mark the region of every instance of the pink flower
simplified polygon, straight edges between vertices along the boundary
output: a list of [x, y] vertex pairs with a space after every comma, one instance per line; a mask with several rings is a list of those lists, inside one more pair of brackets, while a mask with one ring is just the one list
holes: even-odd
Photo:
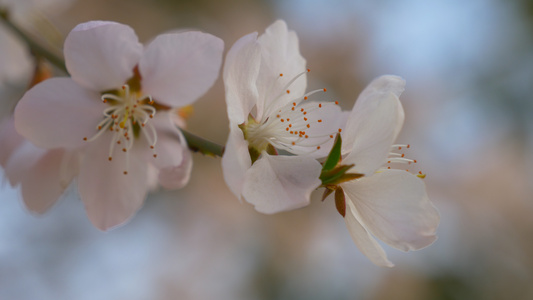
[[199, 32], [188, 32], [160, 35], [144, 48], [133, 31], [129, 26], [111, 22], [93, 21], [76, 26], [65, 40], [64, 51], [67, 68], [72, 77], [49, 79], [37, 85], [26, 93], [18, 104], [15, 111], [15, 125], [18, 132], [37, 146], [49, 149], [57, 148], [80, 149], [82, 156], [79, 172], [78, 183], [79, 192], [90, 219], [97, 228], [104, 230], [123, 223], [139, 209], [145, 198], [149, 185], [151, 170], [157, 169], [159, 185], [171, 189], [179, 188], [187, 183], [191, 168], [191, 160], [184, 137], [174, 124], [171, 109], [191, 104], [211, 87], [218, 76], [222, 58], [223, 42], [214, 36]]

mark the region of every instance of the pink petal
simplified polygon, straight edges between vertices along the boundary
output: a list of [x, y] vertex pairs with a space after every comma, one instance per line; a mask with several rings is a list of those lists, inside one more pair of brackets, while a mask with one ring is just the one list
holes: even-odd
[[[26, 142], [25, 146], [16, 153], [9, 162], [6, 171], [7, 176], [15, 175], [20, 182], [22, 195], [24, 203], [30, 211], [40, 214], [48, 210], [61, 196], [77, 172], [78, 168], [76, 157], [63, 149], [46, 150], [35, 147], [28, 142]], [[18, 175], [12, 174], [15, 169]], [[32, 161], [32, 164], [27, 164], [27, 161]]]
[[226, 100], [229, 119], [236, 124], [241, 124], [247, 121], [249, 114], [256, 103], [258, 96], [256, 82], [261, 61], [261, 54], [259, 46], [256, 41], [257, 37], [257, 32], [244, 36], [235, 43], [227, 54], [223, 73], [226, 95]]
[[[346, 164], [355, 164], [354, 171], [360, 173], [367, 175], [371, 175], [380, 167], [384, 164], [390, 152], [390, 148], [400, 130], [403, 123], [403, 109], [396, 94], [392, 91], [398, 91], [397, 85], [403, 82], [398, 77], [388, 76], [376, 79], [368, 86], [356, 102], [347, 122], [343, 137], [343, 152], [352, 152], [342, 161]], [[388, 81], [395, 89], [391, 90], [392, 88], [386, 84]]]
[[369, 233], [358, 220], [356, 216], [356, 212], [353, 207], [353, 203], [347, 202], [348, 207], [345, 218], [346, 225], [354, 242], [360, 251], [366, 256], [375, 264], [379, 266], [390, 267], [395, 266], [387, 258], [385, 251]]
[[240, 199], [242, 193], [246, 171], [251, 167], [251, 160], [248, 148], [248, 143], [244, 138], [242, 130], [234, 124], [230, 124], [230, 131], [228, 140], [226, 144], [224, 153], [222, 157], [222, 169], [225, 182], [233, 193]]
[[319, 177], [322, 167], [315, 159], [304, 156], [270, 156], [264, 151], [261, 156], [246, 173], [245, 181], [242, 194], [246, 201], [254, 205], [257, 211], [268, 214], [272, 214], [284, 211], [300, 208], [309, 204], [311, 194], [321, 183]]
[[213, 84], [218, 77], [222, 59], [223, 41], [212, 35], [200, 32], [182, 32], [184, 33], [166, 34], [156, 37], [154, 41], [149, 44], [139, 64], [140, 72], [142, 76], [142, 87], [144, 92], [151, 95], [156, 101], [172, 107], [176, 107], [188, 105], [204, 94]]
[[433, 243], [436, 239], [435, 232], [440, 220], [439, 214], [428, 198], [423, 181], [408, 172], [401, 170], [386, 170], [369, 177], [365, 177], [355, 181], [343, 184], [342, 186], [347, 196], [360, 216], [361, 223], [375, 236], [391, 246], [404, 251], [421, 249]]
[[[106, 230], [126, 222], [142, 205], [148, 191], [148, 178], [147, 163], [143, 160], [134, 155], [129, 155], [129, 162], [127, 159], [128, 155], [116, 149], [112, 161], [108, 161], [110, 136], [103, 136], [91, 143], [86, 152], [81, 167], [78, 182], [80, 196], [85, 205], [90, 221], [99, 229]], [[127, 175], [123, 174], [127, 170]]]
[[[192, 157], [187, 147], [187, 143], [181, 132], [176, 127], [169, 113], [165, 112], [157, 113], [152, 121], [157, 133], [157, 142], [153, 151], [146, 142], [139, 141], [137, 148], [141, 147], [140, 151], [144, 151], [143, 155], [147, 160], [147, 162], [156, 166], [159, 171], [158, 177], [160, 185], [167, 189], [178, 189], [182, 187], [188, 182], [192, 168]], [[154, 158], [154, 153], [158, 156]]]
[[72, 147], [78, 147], [86, 144], [84, 137], [91, 138], [97, 131], [96, 127], [102, 119], [102, 113], [106, 106], [100, 99], [98, 94], [81, 87], [69, 78], [52, 78], [37, 85], [28, 91], [19, 102], [15, 110], [15, 126], [18, 132], [37, 146], [45, 148]]
[[101, 92], [121, 87], [129, 78], [133, 76], [133, 69], [138, 63], [143, 51], [143, 46], [138, 41], [136, 34], [129, 26], [113, 22], [101, 21], [93, 21], [80, 24], [70, 32], [65, 41], [64, 50], [65, 59], [67, 68], [73, 79], [79, 84], [91, 90]]
[[[261, 120], [266, 116], [270, 115], [278, 109], [300, 97], [304, 94], [307, 85], [306, 74], [304, 74], [291, 84], [287, 86], [290, 81], [299, 74], [306, 71], [306, 61], [301, 55], [299, 49], [299, 42], [296, 33], [288, 30], [286, 23], [282, 20], [278, 20], [268, 27], [263, 35], [258, 38], [258, 42], [261, 47], [261, 53], [262, 57], [260, 73], [257, 82], [257, 87], [260, 97], [257, 103], [257, 118]], [[288, 88], [290, 90], [290, 94], [285, 93]]]

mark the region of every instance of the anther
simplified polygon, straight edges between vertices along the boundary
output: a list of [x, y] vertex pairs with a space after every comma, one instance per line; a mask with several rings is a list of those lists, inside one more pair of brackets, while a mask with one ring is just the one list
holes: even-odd
[[323, 107], [322, 106], [321, 102], [320, 104], [319, 102], [319, 108]]
[[341, 127], [340, 129], [339, 127], [338, 132], [341, 133], [342, 131]]
[[322, 90], [325, 92], [328, 90], [325, 88]]
[[290, 94], [290, 90], [286, 90], [286, 93], [289, 94]]
[[87, 137], [84, 137], [83, 140], [86, 141], [87, 141]]
[[125, 148], [122, 149], [123, 152], [127, 152], [127, 149]]
[[280, 73], [279, 76], [282, 77], [283, 77], [283, 73]]
[[123, 174], [126, 175], [129, 173], [126, 171], [124, 171]]
[[156, 158], [157, 158], [157, 154], [154, 154], [153, 157]]
[[306, 96], [305, 95], [304, 100], [307, 100], [309, 98]]
[[308, 68], [307, 71], [308, 72], [312, 71]]
[[335, 104], [338, 105], [340, 103], [337, 101], [335, 101]]
[[317, 146], [317, 150], [318, 150], [322, 147], [319, 146]]
[[109, 159], [107, 160], [112, 161], [112, 157], [111, 156], [107, 158]]
[[318, 121], [319, 123], [323, 121], [321, 120], [320, 118]]

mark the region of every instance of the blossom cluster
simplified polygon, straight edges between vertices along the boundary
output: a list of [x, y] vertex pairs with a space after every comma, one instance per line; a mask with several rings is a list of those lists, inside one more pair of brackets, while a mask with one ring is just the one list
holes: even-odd
[[[167, 189], [179, 189], [187, 184], [192, 167], [192, 157], [183, 130], [185, 123], [179, 112], [207, 92], [217, 79], [222, 65], [223, 41], [213, 35], [195, 31], [164, 34], [143, 46], [130, 26], [108, 21], [93, 21], [77, 25], [65, 39], [63, 51], [69, 76], [46, 79], [28, 90], [17, 104], [13, 117], [3, 122], [0, 128], [0, 163], [10, 183], [21, 187], [23, 201], [30, 212], [43, 213], [55, 203], [70, 184], [75, 183], [90, 220], [99, 229], [106, 230], [124, 223], [140, 208], [149, 191], [160, 186]], [[336, 208], [342, 216], [357, 247], [374, 263], [381, 266], [393, 266], [375, 238], [403, 251], [420, 249], [434, 242], [439, 215], [427, 196], [422, 174], [413, 174], [394, 167], [416, 163], [396, 151], [407, 146], [394, 144], [403, 124], [404, 112], [399, 99], [406, 82], [398, 76], [386, 75], [373, 80], [360, 95], [351, 111], [342, 111], [338, 102], [316, 100], [326, 89], [307, 90], [308, 69], [299, 49], [298, 36], [282, 21], [276, 21], [261, 35], [251, 33], [239, 39], [227, 53], [222, 71], [229, 124], [229, 135], [221, 161], [225, 181], [235, 196], [253, 205], [258, 212], [271, 214], [309, 206], [313, 191], [324, 187], [323, 201], [333, 193]]]

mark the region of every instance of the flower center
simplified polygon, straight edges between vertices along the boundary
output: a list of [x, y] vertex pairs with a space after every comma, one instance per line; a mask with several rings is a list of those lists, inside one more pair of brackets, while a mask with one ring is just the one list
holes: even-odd
[[[90, 138], [85, 137], [84, 140], [90, 142], [96, 140], [105, 132], [112, 132], [112, 137], [109, 149], [109, 155], [108, 160], [112, 162], [112, 157], [115, 146], [122, 147], [122, 152], [126, 153], [127, 157], [127, 161], [129, 161], [129, 152], [133, 146], [134, 139], [141, 134], [144, 135], [154, 153], [153, 156], [157, 157], [155, 151], [155, 147], [157, 140], [157, 134], [153, 125], [149, 122], [154, 116], [156, 112], [153, 99], [150, 95], [144, 95], [139, 91], [135, 91], [131, 90], [129, 85], [125, 83], [120, 90], [102, 94], [101, 101], [110, 105], [103, 112], [103, 119], [97, 126], [97, 133]], [[126, 170], [123, 174], [127, 174]]]
[[[338, 101], [325, 103], [307, 101], [309, 96], [315, 93], [322, 92], [326, 92], [326, 88], [312, 91], [306, 94], [295, 98], [286, 105], [276, 110], [269, 109], [284, 96], [290, 93], [289, 87], [298, 78], [310, 70], [297, 75], [284, 87], [283, 92], [266, 107], [264, 115], [257, 121], [252, 115], [247, 122], [241, 126], [247, 140], [251, 148], [260, 152], [264, 150], [270, 145], [278, 149], [284, 150], [294, 154], [309, 154], [321, 149], [321, 145], [334, 138], [335, 134], [341, 130], [339, 127], [340, 123], [336, 118], [338, 109]], [[279, 78], [283, 77], [283, 74], [279, 74]]]

